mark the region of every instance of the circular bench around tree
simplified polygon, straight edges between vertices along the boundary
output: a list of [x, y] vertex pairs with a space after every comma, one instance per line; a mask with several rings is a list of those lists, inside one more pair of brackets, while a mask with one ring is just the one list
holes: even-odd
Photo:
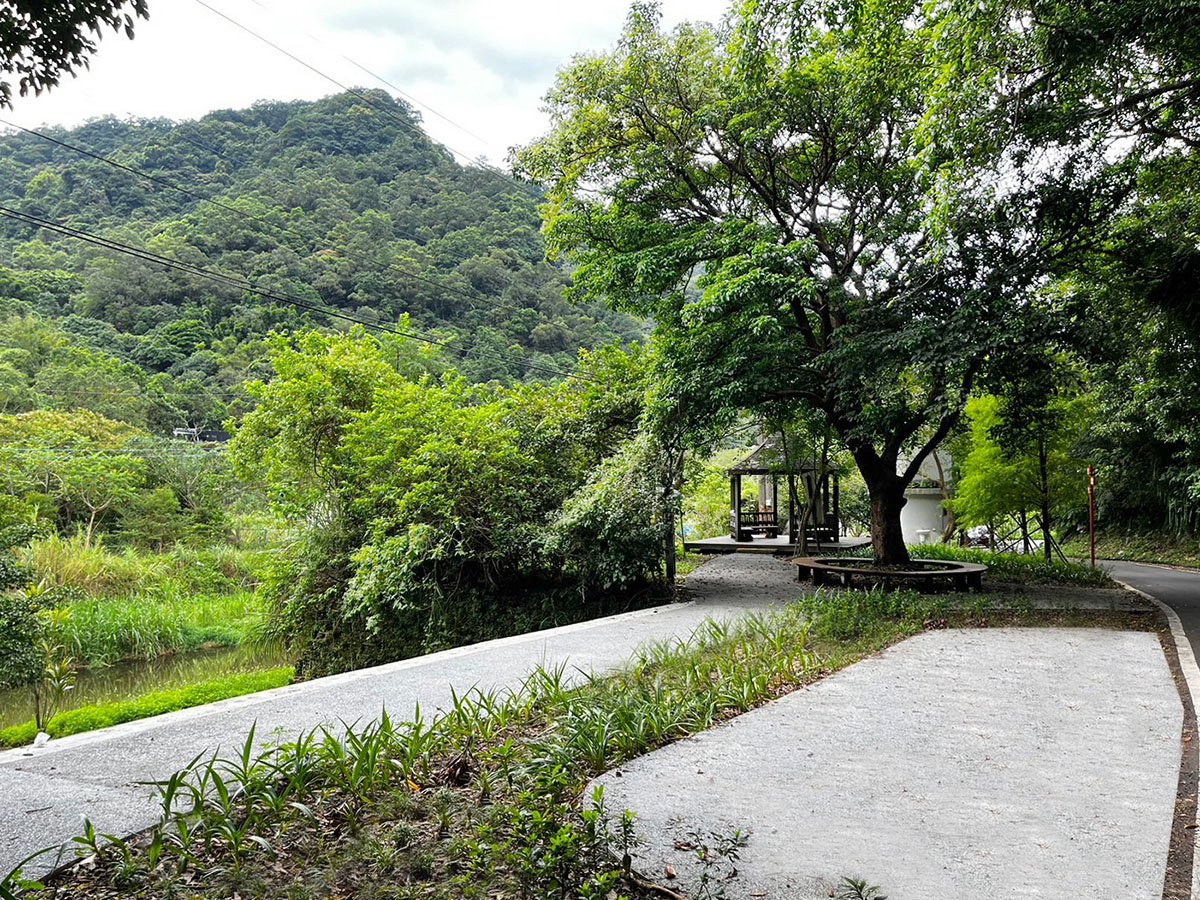
[[870, 559], [835, 557], [801, 557], [788, 560], [797, 570], [797, 581], [810, 581], [816, 586], [834, 584], [852, 588], [855, 578], [880, 582], [889, 588], [896, 582], [917, 585], [947, 582], [957, 591], [982, 590], [982, 574], [989, 568], [981, 564], [955, 561], [915, 559], [911, 560], [908, 567], [878, 566]]

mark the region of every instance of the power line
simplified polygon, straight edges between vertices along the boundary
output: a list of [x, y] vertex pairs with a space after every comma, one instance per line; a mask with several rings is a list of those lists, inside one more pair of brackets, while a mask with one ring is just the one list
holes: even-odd
[[[428, 139], [427, 135], [412, 123], [396, 114], [393, 110], [381, 105], [370, 97], [350, 87], [246, 25], [212, 6], [204, 0], [193, 0], [199, 5], [310, 71], [377, 110], [392, 118], [403, 127], [424, 139]], [[507, 185], [533, 195], [537, 190], [531, 185], [527, 185], [507, 175], [491, 165], [480, 163], [464, 152], [445, 142], [439, 142], [448, 150], [469, 163], [474, 162], [483, 170], [491, 173], [500, 179]]]
[[[260, 296], [271, 301], [343, 320], [412, 340], [439, 347], [462, 356], [465, 352], [448, 340], [436, 338], [414, 331], [371, 321], [288, 294], [258, 287], [242, 276], [236, 276], [172, 259], [135, 247], [95, 235], [31, 214], [0, 205], [0, 215], [31, 226], [42, 228], [171, 269], [198, 276]], [[561, 377], [575, 377], [585, 380], [594, 380], [585, 375], [473, 349], [473, 355], [502, 362], [522, 365], [528, 370]]]
[[159, 448], [92, 448], [70, 447], [49, 447], [9, 445], [0, 448], [0, 458], [8, 456], [35, 456], [43, 454], [70, 457], [117, 456], [121, 455], [134, 457], [173, 456], [180, 458], [211, 458], [219, 449], [221, 445], [215, 445], [209, 450], [196, 449], [195, 445], [187, 446], [181, 441], [179, 446], [167, 446]]
[[[266, 229], [278, 229], [299, 238], [303, 244], [308, 245], [308, 237], [289, 225], [277, 225], [266, 220], [263, 216], [254, 214], [218, 199], [205, 196], [166, 177], [155, 175], [6, 119], [0, 117], [0, 123], [37, 137], [47, 142], [113, 167], [119, 170], [162, 186], [202, 202], [206, 202], [258, 224], [268, 238], [274, 237]], [[413, 280], [469, 300], [475, 310], [486, 311], [485, 306], [494, 309], [504, 309], [515, 312], [523, 312], [530, 307], [493, 300], [418, 273], [393, 262], [388, 264], [388, 269]], [[423, 246], [425, 242], [415, 234], [398, 228], [393, 224], [393, 232], [413, 240]], [[215, 156], [228, 162], [227, 156], [183, 136], [184, 140], [206, 149]], [[239, 167], [245, 163], [234, 161]], [[285, 179], [286, 183], [296, 183]]]
[[[389, 80], [371, 70], [348, 55], [340, 53], [341, 58], [380, 83], [391, 89], [397, 94], [417, 106], [423, 108], [468, 136], [487, 146], [492, 146], [490, 141], [477, 134], [422, 100], [407, 92]], [[277, 12], [258, 0], [250, 0], [257, 6], [269, 15], [278, 16]], [[306, 30], [300, 29], [305, 36], [318, 45], [323, 42]]]
[[[209, 197], [181, 185], [171, 179], [149, 173], [27, 127], [19, 125], [7, 119], [0, 118], [0, 123], [20, 130], [53, 144], [167, 188], [202, 202], [206, 202], [226, 211], [236, 214], [250, 221], [265, 225], [270, 225], [262, 217], [248, 212], [221, 200]], [[482, 299], [463, 290], [450, 285], [445, 285], [435, 280], [403, 268], [393, 263], [391, 267], [401, 274], [437, 288], [461, 295], [471, 300]], [[284, 231], [306, 240], [305, 236], [285, 225], [278, 227]]]

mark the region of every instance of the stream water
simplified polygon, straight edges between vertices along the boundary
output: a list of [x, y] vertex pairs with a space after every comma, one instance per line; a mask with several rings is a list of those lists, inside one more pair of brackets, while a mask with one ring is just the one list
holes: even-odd
[[[103, 668], [81, 670], [77, 676], [74, 689], [67, 694], [57, 712], [89, 705], [133, 699], [156, 691], [176, 689], [232, 675], [260, 671], [286, 664], [282, 652], [271, 647], [240, 646], [231, 648], [217, 648], [161, 657], [146, 661], [133, 661]], [[2, 689], [0, 693], [0, 729], [33, 719], [33, 704], [29, 689]]]

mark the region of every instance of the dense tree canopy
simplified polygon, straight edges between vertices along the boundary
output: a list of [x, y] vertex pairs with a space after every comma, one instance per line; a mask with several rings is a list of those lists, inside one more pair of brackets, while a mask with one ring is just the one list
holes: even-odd
[[1008, 135], [1020, 152], [1047, 151], [1059, 157], [1094, 160], [1079, 176], [1093, 181], [1115, 177], [1124, 183], [1121, 209], [1094, 235], [1089, 254], [1061, 273], [1060, 289], [1086, 299], [1091, 326], [1079, 339], [1102, 413], [1090, 435], [1092, 457], [1101, 465], [1102, 517], [1134, 527], [1194, 533], [1200, 526], [1200, 433], [1195, 400], [1200, 384], [1200, 240], [1200, 34], [1194, 26], [1200, 7], [1194, 0], [1091, 0], [1076, 4], [1050, 0], [989, 0], [954, 5], [946, 40], [972, 46], [973, 68], [947, 66], [947, 76], [973, 84], [976, 92], [1002, 87], [1006, 101], [993, 107], [994, 116], [1013, 123]]
[[973, 387], [1004, 364], [1010, 347], [1052, 340], [1061, 311], [1043, 292], [1050, 262], [1067, 253], [1081, 227], [1112, 199], [1099, 186], [1061, 177], [1053, 189], [995, 154], [957, 154], [930, 124], [949, 104], [938, 37], [943, 23], [916, 3], [748, 4], [721, 30], [687, 24], [663, 34], [654, 7], [637, 6], [615, 51], [579, 59], [562, 73], [548, 99], [554, 130], [520, 155], [523, 166], [551, 189], [546, 229], [552, 249], [577, 261], [576, 291], [655, 317], [663, 343], [664, 372], [673, 400], [698, 418], [789, 402], [821, 413], [853, 455], [871, 493], [874, 547], [880, 559], [905, 560], [899, 525], [904, 490], [926, 456], [955, 426]]
[[10, 207], [184, 263], [227, 273], [310, 305], [308, 310], [269, 301], [232, 285], [0, 219], [0, 295], [26, 302], [32, 311], [151, 375], [164, 374], [196, 400], [179, 415], [211, 426], [246, 407], [236, 386], [259, 373], [263, 339], [271, 329], [342, 326], [341, 315], [395, 329], [402, 314], [411, 316], [406, 328], [446, 341], [459, 368], [472, 380], [545, 378], [549, 369], [571, 370], [577, 349], [636, 337], [640, 325], [597, 304], [578, 306], [563, 300], [563, 271], [544, 262], [533, 189], [489, 170], [461, 166], [422, 133], [416, 114], [381, 92], [354, 92], [315, 102], [262, 103], [249, 110], [217, 112], [193, 122], [101, 119], [72, 130], [50, 129], [51, 136], [160, 179], [152, 182], [24, 133], [0, 136], [0, 180]]

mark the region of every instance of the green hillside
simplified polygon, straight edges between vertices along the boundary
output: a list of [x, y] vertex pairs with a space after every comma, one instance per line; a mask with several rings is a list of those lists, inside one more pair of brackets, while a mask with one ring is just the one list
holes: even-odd
[[419, 332], [448, 343], [438, 353], [470, 380], [530, 381], [573, 366], [578, 349], [636, 337], [641, 325], [596, 305], [576, 305], [564, 299], [565, 274], [544, 260], [535, 189], [486, 168], [462, 166], [421, 131], [418, 115], [385, 93], [355, 91], [312, 102], [263, 102], [249, 109], [216, 112], [194, 122], [100, 119], [75, 129], [46, 129], [48, 136], [154, 177], [152, 181], [23, 132], [0, 134], [0, 205], [180, 262], [246, 279], [257, 288], [300, 301], [307, 309], [263, 298], [243, 288], [0, 217], [0, 412], [83, 407], [160, 431], [182, 426], [212, 427], [247, 408], [239, 385], [262, 372], [263, 339], [270, 331], [349, 326], [350, 318]]

